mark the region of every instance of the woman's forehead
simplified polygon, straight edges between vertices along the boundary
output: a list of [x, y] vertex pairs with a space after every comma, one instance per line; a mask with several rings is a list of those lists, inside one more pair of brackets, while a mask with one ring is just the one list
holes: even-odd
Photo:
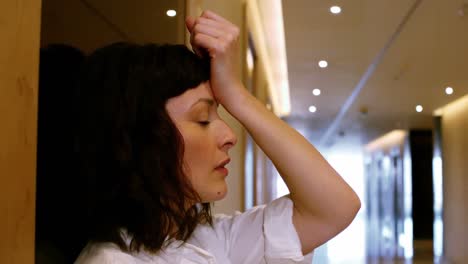
[[204, 82], [195, 88], [189, 89], [187, 91], [180, 95], [169, 99], [166, 105], [167, 109], [170, 114], [177, 115], [182, 114], [188, 111], [195, 105], [201, 102], [205, 102], [209, 103], [211, 101], [216, 103], [213, 96], [209, 82]]

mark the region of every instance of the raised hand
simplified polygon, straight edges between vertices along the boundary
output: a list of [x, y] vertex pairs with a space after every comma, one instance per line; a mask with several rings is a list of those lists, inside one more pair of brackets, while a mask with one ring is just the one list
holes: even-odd
[[239, 65], [239, 52], [238, 54], [239, 45], [238, 41], [239, 37], [239, 28], [227, 20], [211, 11], [204, 11], [201, 16], [196, 18], [190, 17], [186, 18], [186, 25], [191, 35], [191, 43], [195, 53], [201, 56], [209, 56], [211, 61], [211, 87], [216, 100], [220, 103], [225, 106], [235, 100], [237, 94], [243, 87], [238, 75]]

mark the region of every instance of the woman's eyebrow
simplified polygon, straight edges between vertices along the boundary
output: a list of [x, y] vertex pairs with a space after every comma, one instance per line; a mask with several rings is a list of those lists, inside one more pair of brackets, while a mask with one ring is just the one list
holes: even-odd
[[191, 108], [192, 108], [197, 104], [201, 102], [208, 104], [210, 106], [212, 106], [216, 104], [216, 106], [218, 106], [217, 102], [214, 100], [210, 98], [201, 98], [198, 100], [193, 104], [192, 104]]

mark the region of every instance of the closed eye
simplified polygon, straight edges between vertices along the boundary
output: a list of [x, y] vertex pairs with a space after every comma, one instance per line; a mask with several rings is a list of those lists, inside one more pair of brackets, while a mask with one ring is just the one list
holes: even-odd
[[206, 126], [210, 124], [210, 121], [198, 121], [197, 123], [201, 125], [202, 126]]

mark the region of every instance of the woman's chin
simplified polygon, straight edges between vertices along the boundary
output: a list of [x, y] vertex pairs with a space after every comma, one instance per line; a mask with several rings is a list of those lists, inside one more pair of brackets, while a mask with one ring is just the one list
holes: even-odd
[[217, 201], [221, 200], [225, 198], [227, 194], [227, 189], [226, 189], [223, 191], [217, 192], [216, 195], [216, 201]]
[[225, 198], [227, 194], [227, 187], [225, 184], [224, 186], [213, 192], [207, 193], [201, 197], [204, 203], [205, 202], [214, 202], [219, 201]]

